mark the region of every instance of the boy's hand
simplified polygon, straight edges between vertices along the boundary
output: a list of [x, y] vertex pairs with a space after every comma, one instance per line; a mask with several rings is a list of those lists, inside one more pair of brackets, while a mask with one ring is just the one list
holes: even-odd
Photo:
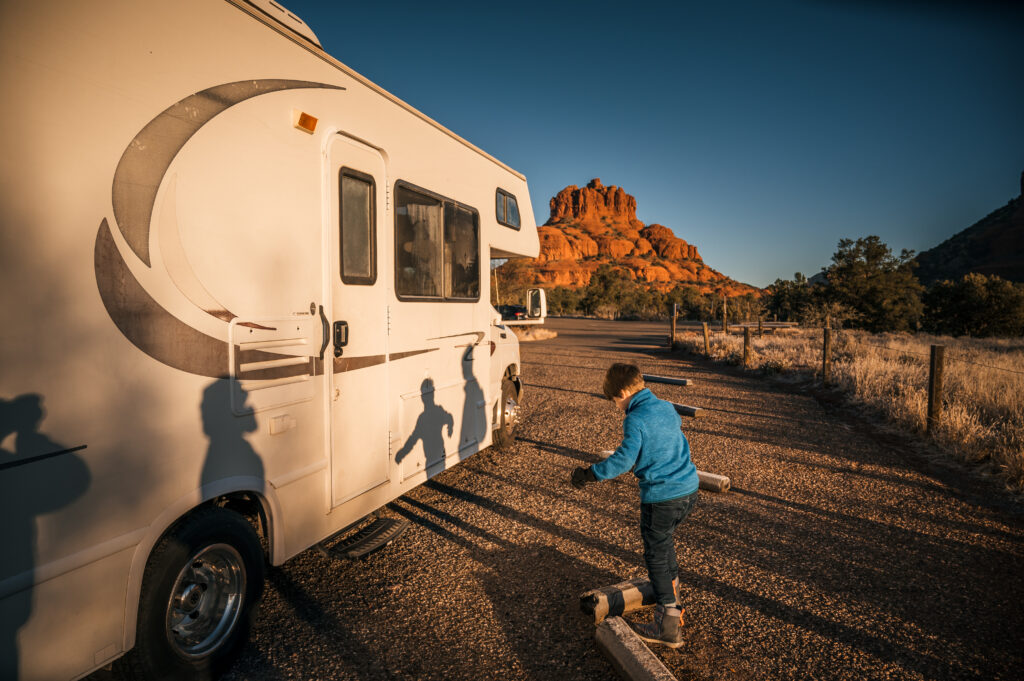
[[572, 485], [577, 489], [581, 489], [588, 483], [596, 482], [596, 477], [590, 467], [585, 468], [581, 467], [576, 467], [572, 473], [571, 480]]

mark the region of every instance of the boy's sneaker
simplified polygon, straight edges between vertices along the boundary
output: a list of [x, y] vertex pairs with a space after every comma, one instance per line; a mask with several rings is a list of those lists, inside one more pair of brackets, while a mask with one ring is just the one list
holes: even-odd
[[658, 603], [654, 610], [652, 623], [638, 624], [633, 627], [641, 639], [647, 642], [666, 646], [672, 648], [678, 648], [683, 644], [681, 628], [682, 609], [678, 607], [666, 606]]

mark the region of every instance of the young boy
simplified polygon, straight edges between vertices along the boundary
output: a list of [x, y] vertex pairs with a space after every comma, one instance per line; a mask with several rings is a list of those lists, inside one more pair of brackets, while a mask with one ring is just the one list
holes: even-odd
[[690, 458], [689, 445], [681, 430], [681, 420], [672, 405], [655, 397], [645, 386], [639, 368], [629, 364], [614, 364], [608, 369], [603, 386], [604, 395], [625, 413], [622, 442], [613, 454], [603, 461], [586, 468], [578, 467], [572, 473], [572, 485], [580, 489], [590, 482], [610, 479], [631, 470], [638, 480], [641, 497], [641, 517], [640, 528], [644, 546], [644, 559], [657, 601], [652, 623], [636, 627], [638, 634], [646, 641], [676, 648], [682, 645], [681, 626], [682, 608], [678, 600], [678, 572], [673, 532], [691, 511], [697, 499], [698, 477], [696, 469]]

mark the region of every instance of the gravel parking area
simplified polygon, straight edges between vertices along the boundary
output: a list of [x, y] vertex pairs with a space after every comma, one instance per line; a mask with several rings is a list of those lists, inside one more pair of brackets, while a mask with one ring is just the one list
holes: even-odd
[[266, 596], [249, 645], [228, 679], [586, 679], [615, 677], [593, 643], [593, 626], [578, 612], [578, 595], [589, 589], [645, 575], [638, 525], [639, 493], [631, 475], [576, 491], [568, 483], [571, 468], [599, 460], [596, 453], [618, 445], [622, 415], [598, 395], [604, 369], [614, 361], [636, 361], [644, 372], [694, 378], [691, 386], [650, 385], [655, 395], [706, 409], [701, 419], [683, 419], [698, 468], [731, 476], [732, 492], [720, 496], [702, 492], [698, 506], [679, 531], [677, 541], [686, 616], [686, 644], [676, 651], [655, 651], [679, 679], [1019, 679], [1024, 665], [1024, 520], [1020, 505], [994, 483], [929, 457], [927, 453], [805, 393], [751, 376], [673, 357], [657, 350], [666, 336], [665, 325], [550, 319], [558, 338], [523, 345], [524, 420], [509, 450], [483, 452], [391, 504], [385, 513], [413, 521], [403, 538], [362, 562], [333, 562], [310, 550], [269, 573]]

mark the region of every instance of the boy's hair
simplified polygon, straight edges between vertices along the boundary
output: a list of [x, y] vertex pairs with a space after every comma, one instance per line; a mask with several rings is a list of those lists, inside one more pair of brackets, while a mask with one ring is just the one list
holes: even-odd
[[609, 368], [606, 374], [603, 385], [603, 392], [606, 398], [610, 400], [614, 397], [618, 397], [622, 391], [632, 394], [644, 388], [645, 384], [640, 371], [636, 365], [621, 363], [616, 363]]

